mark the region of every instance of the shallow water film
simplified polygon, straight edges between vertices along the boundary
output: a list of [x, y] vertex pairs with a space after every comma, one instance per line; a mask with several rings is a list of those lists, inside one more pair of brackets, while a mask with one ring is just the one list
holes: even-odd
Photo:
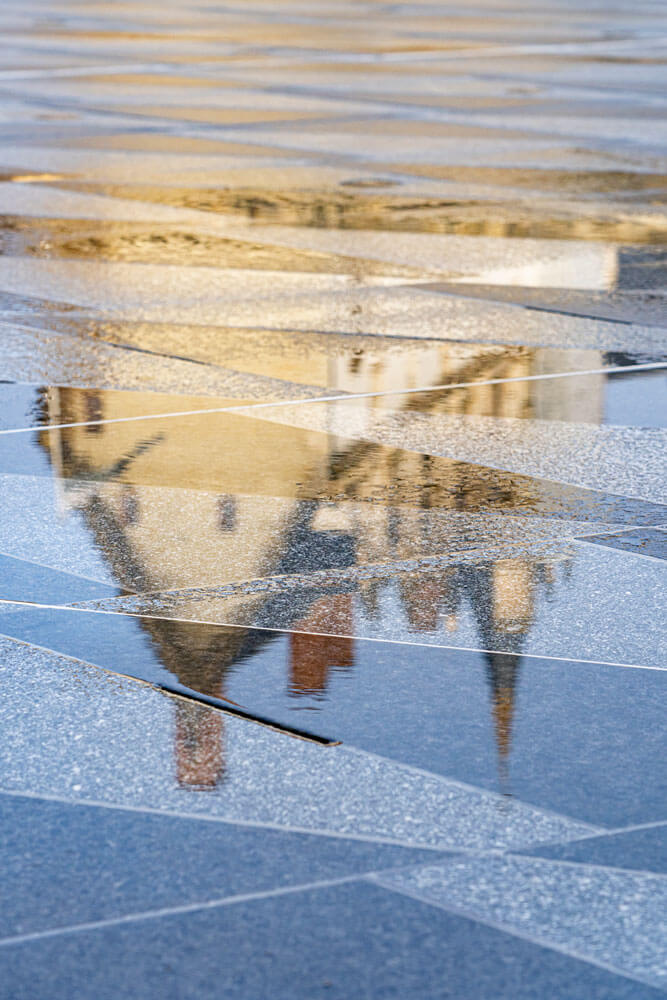
[[0, 1000], [656, 1000], [667, 991], [667, 643], [667, 6], [655, 0], [420, 0], [250, 0], [239, 2], [4, 0], [0, 15], [0, 771]]

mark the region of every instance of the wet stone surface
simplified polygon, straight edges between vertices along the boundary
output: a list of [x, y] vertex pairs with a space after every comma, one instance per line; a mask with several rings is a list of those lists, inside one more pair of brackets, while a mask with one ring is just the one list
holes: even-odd
[[0, 540], [0, 1000], [216, 999], [439, 1000], [654, 1000], [667, 986], [665, 809], [667, 252], [664, 10], [652, 2], [403, 3], [276, 1], [232, 8], [213, 3], [78, 5], [68, 0], [7, 0], [0, 11]]

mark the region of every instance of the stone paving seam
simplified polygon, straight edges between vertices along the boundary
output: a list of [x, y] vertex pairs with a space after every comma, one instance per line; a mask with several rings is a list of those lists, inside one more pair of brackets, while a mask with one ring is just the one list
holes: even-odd
[[[102, 671], [107, 675], [149, 687], [155, 692], [174, 698], [196, 703], [199, 707], [203, 707], [270, 730], [281, 735], [302, 740], [325, 747], [340, 746], [340, 741], [306, 730], [301, 729], [253, 712], [231, 701], [206, 695], [196, 690], [185, 687], [180, 691], [178, 683], [173, 685], [156, 681], [150, 681], [134, 674], [123, 673], [97, 663], [73, 657], [66, 658], [77, 664]], [[0, 639], [16, 641], [27, 647], [56, 656], [64, 655], [57, 650], [27, 641], [17, 640], [11, 636], [0, 633]], [[25, 603], [19, 605], [26, 608], [43, 606]], [[0, 599], [0, 605], [7, 603]]]
[[[510, 849], [502, 852], [502, 856], [510, 858], [515, 857], [519, 859], [532, 858], [536, 860], [545, 861], [555, 866], [569, 867], [574, 870], [590, 869], [622, 875], [642, 876], [662, 880], [667, 880], [667, 875], [650, 869], [632, 868], [609, 864], [604, 864], [587, 861], [573, 861], [550, 857], [546, 858], [539, 855], [533, 856], [531, 847], [521, 851]], [[560, 844], [551, 844], [547, 845], [539, 845], [537, 849], [549, 846], [560, 846]], [[610, 836], [608, 833], [600, 836]], [[577, 840], [570, 843], [577, 843]], [[562, 842], [564, 845], [569, 842]]]
[[[647, 830], [656, 829], [667, 826], [667, 818], [645, 823], [619, 827], [601, 828], [604, 831], [599, 835], [602, 837], [612, 837]], [[590, 835], [583, 835], [580, 839], [584, 841], [595, 837], [597, 835], [594, 834]]]
[[[623, 555], [627, 557], [644, 559], [656, 563], [665, 563], [665, 557], [661, 556], [651, 556], [644, 553], [634, 551], [619, 547], [608, 546]], [[587, 538], [575, 538], [572, 540], [579, 545], [594, 546], [598, 546], [602, 544], [591, 540]], [[655, 527], [661, 527], [659, 524]]]
[[[221, 365], [208, 361], [203, 361], [189, 357], [158, 352], [124, 343], [105, 340], [92, 341], [95, 346], [104, 346], [114, 350], [125, 351], [162, 359], [168, 361], [175, 361], [202, 367], [231, 376], [235, 375], [254, 380], [259, 384], [268, 386], [275, 384], [282, 386], [289, 386], [293, 385], [308, 390], [316, 391], [318, 387], [269, 376], [258, 375], [243, 370]], [[41, 333], [77, 340], [86, 343], [85, 339], [53, 328], [34, 325], [28, 326], [24, 324], [0, 320], [0, 327], [4, 326], [11, 327], [12, 332]], [[82, 422], [94, 424], [100, 423], [121, 422], [131, 418], [118, 418], [114, 421], [96, 421]], [[202, 411], [211, 413], [226, 409], [224, 407]], [[302, 401], [298, 399], [293, 400], [283, 400], [284, 403], [297, 403]], [[150, 419], [150, 415], [132, 418], [136, 420]], [[185, 413], [178, 413], [173, 416], [181, 416], [191, 412], [201, 412], [199, 411], [185, 411]], [[341, 398], [348, 398], [345, 394], [341, 393]], [[331, 399], [338, 399], [339, 397], [335, 395]], [[307, 401], [311, 397], [306, 397], [303, 401]], [[236, 409], [242, 409], [238, 405]], [[172, 416], [170, 413], [164, 416]], [[77, 425], [64, 425], [68, 426], [79, 426]]]
[[[347, 760], [356, 776], [355, 761], [364, 761], [371, 766], [375, 764], [383, 767], [386, 781], [392, 773], [395, 785], [398, 776], [416, 797], [435, 793], [444, 797], [449, 810], [452, 804], [451, 799], [463, 796], [477, 800], [478, 805], [483, 804], [489, 808], [505, 801], [502, 795], [483, 788], [468, 784], [353, 747], [345, 745], [329, 748], [314, 748], [308, 744], [317, 753], [338, 754], [336, 761], [339, 766]], [[591, 831], [597, 828], [588, 823], [515, 799], [513, 803], [513, 816], [495, 833], [490, 834], [488, 846], [492, 846], [494, 838], [516, 840], [520, 835], [521, 825], [533, 825], [538, 821], [551, 826], [562, 827], [560, 832], [554, 831], [548, 836], [536, 837], [534, 832], [528, 838], [528, 843], [514, 846], [529, 846], [536, 843], [542, 844], [546, 841], [560, 840], [571, 832]], [[74, 661], [93, 670], [93, 674], [129, 683], [128, 692], [136, 691], [141, 685], [155, 694], [160, 694], [150, 682], [143, 681], [78, 661]], [[443, 832], [436, 843], [430, 845], [446, 852], [452, 840], [452, 833]], [[57, 657], [57, 653], [24, 642], [20, 645]], [[430, 789], [421, 787], [415, 788], [414, 776], [431, 785]], [[424, 801], [417, 803], [417, 809], [424, 809]], [[454, 837], [454, 843], [461, 838], [461, 830]], [[377, 839], [378, 833], [373, 831], [370, 839]], [[236, 724], [241, 725], [245, 720], [235, 719]], [[232, 801], [231, 806], [233, 814], [234, 805]], [[418, 846], [413, 840], [409, 843]], [[286, 826], [293, 826], [289, 821]]]
[[533, 937], [529, 933], [518, 930], [510, 925], [484, 918], [465, 908], [454, 905], [447, 905], [425, 898], [418, 893], [396, 888], [390, 884], [386, 884], [372, 876], [368, 876], [366, 880], [380, 886], [388, 891], [403, 895], [425, 905], [456, 915], [540, 947], [545, 948], [584, 963], [595, 966], [622, 978], [645, 985], [665, 989], [661, 984], [657, 984], [655, 980], [634, 975], [618, 967], [595, 960], [583, 953], [561, 947], [539, 937]]
[[[339, 753], [346, 753], [392, 765], [403, 771], [416, 774], [431, 780], [435, 780], [469, 793], [474, 793], [501, 803], [505, 802], [504, 794], [430, 771], [357, 747], [349, 743], [343, 743], [336, 747]], [[0, 634], [0, 638], [8, 639], [12, 642], [48, 653], [104, 673], [110, 676], [133, 682], [169, 697], [179, 697], [176, 692], [162, 691], [155, 684], [132, 675], [123, 674], [97, 664], [64, 655], [55, 650]], [[514, 798], [513, 803], [557, 820], [571, 823], [580, 830], [590, 830], [591, 834], [604, 829], [551, 810], [536, 806]], [[227, 712], [226, 708], [204, 705], [203, 707], [215, 711]], [[532, 846], [545, 846], [547, 842], [541, 841]], [[252, 719], [239, 719], [251, 723]], [[227, 714], [233, 714], [232, 706]], [[557, 842], [562, 842], [560, 837]]]
[[[47, 564], [34, 559], [30, 559], [1, 550], [0, 551], [0, 556], [30, 565], [35, 566], [56, 572], [63, 572], [70, 576], [94, 583], [98, 583], [106, 586], [110, 586], [106, 581], [80, 573], [69, 570], [65, 571], [58, 570]], [[130, 591], [133, 593], [138, 593], [125, 586], [121, 588]], [[5, 603], [4, 599], [0, 599], [0, 603]]]
[[55, 928], [0, 939], [0, 948], [10, 947], [54, 937], [102, 930], [110, 927], [175, 916], [266, 899], [296, 894], [302, 892], [329, 888], [363, 880], [363, 875], [356, 874], [335, 879], [318, 881], [253, 893], [241, 894], [172, 907], [167, 907], [154, 910], [136, 912], [118, 917]]
[[[351, 743], [341, 743], [338, 748], [338, 752], [353, 754], [397, 766], [404, 770], [429, 779], [440, 777], [448, 784], [467, 792], [482, 793], [500, 804], [508, 805], [507, 799], [503, 793], [469, 783], [413, 765], [358, 747]], [[513, 797], [509, 804], [509, 810], [514, 805], [524, 806], [537, 810], [543, 815], [552, 817], [557, 820], [570, 822], [580, 828], [589, 828], [591, 832], [600, 828], [592, 824], [541, 806], [536, 806], [529, 802]], [[540, 846], [546, 846], [544, 842], [540, 842]], [[507, 847], [503, 853], [511, 850]]]
[[[564, 545], [574, 542], [577, 536], [568, 534], [560, 538], [546, 537], [525, 542], [508, 541], [501, 544], [458, 549], [433, 556], [420, 556], [405, 559], [370, 562], [340, 569], [336, 567], [299, 574], [281, 574], [223, 583], [217, 586], [193, 586], [172, 590], [140, 591], [137, 596], [144, 600], [155, 597], [177, 599], [188, 597], [223, 598], [240, 594], [248, 596], [259, 593], [286, 593], [293, 590], [313, 587], [334, 586], [342, 582], [356, 582], [386, 576], [391, 573], [435, 572], [452, 564], [474, 563], [515, 556], [519, 553], [539, 556], [562, 552]], [[75, 605], [81, 610], [104, 610], [104, 608], [85, 607], [83, 601]]]
[[[333, 638], [349, 638], [363, 641], [414, 646], [426, 648], [458, 650], [468, 652], [490, 653], [505, 655], [512, 655], [506, 650], [488, 649], [477, 647], [459, 646], [420, 642], [397, 639], [385, 639], [378, 637], [343, 633], [313, 632], [260, 625], [246, 625], [235, 622], [225, 622], [201, 619], [173, 617], [134, 611], [112, 611], [104, 609], [93, 609], [83, 608], [77, 605], [34, 605], [13, 601], [0, 600], [0, 604], [16, 604], [20, 606], [72, 611], [84, 611], [107, 614], [120, 614], [134, 617], [183, 622], [188, 624], [214, 625], [219, 627], [282, 633], [290, 633]], [[667, 667], [585, 659], [575, 655], [569, 657], [532, 653], [525, 653], [526, 658], [569, 663], [574, 662], [602, 666], [663, 672], [667, 671]], [[55, 649], [46, 651], [61, 655]], [[12, 640], [13, 636], [1, 636]]]
[[[562, 378], [596, 374], [611, 374], [667, 369], [667, 363], [657, 362], [630, 366], [618, 366], [606, 368], [518, 377], [436, 385], [396, 391], [392, 390], [355, 394], [342, 391], [331, 395], [240, 404], [218, 407], [125, 417], [60, 424], [45, 425], [44, 429], [50, 430], [141, 421], [145, 420], [178, 418], [190, 415], [253, 411], [257, 409], [330, 402], [341, 403], [353, 400], [386, 396], [405, 396], [480, 386]], [[165, 354], [105, 340], [104, 344], [157, 357], [197, 364], [225, 372], [246, 376], [251, 374], [240, 368], [236, 369], [177, 355]], [[0, 434], [26, 433], [34, 431], [35, 427], [0, 429]], [[13, 328], [48, 333], [55, 332], [41, 327], [24, 327], [12, 324]], [[34, 383], [11, 380], [11, 384], [33, 385]], [[285, 380], [279, 380], [286, 385], [295, 384]]]
[[[407, 851], [431, 851], [434, 855], [453, 854], [466, 856], [470, 855], [479, 856], [482, 852], [478, 849], [453, 846], [447, 847], [424, 845], [410, 841], [379, 837], [371, 835], [345, 833], [320, 827], [313, 828], [258, 821], [234, 819], [214, 814], [181, 812], [157, 807], [143, 806], [135, 806], [111, 801], [80, 798], [75, 799], [39, 792], [32, 792], [21, 789], [5, 788], [0, 787], [0, 795], [13, 796], [59, 803], [74, 806], [101, 808], [118, 811], [152, 815], [187, 821], [198, 821], [251, 829], [267, 830], [346, 841], [383, 845], [401, 848]], [[498, 853], [493, 849], [487, 853]]]

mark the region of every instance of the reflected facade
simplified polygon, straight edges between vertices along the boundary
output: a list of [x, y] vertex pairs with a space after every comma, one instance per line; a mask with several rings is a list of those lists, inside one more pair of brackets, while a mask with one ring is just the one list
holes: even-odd
[[[76, 388], [53, 388], [41, 393], [49, 424], [79, 424], [40, 433], [60, 487], [64, 509], [79, 511], [122, 588], [142, 592], [178, 591], [189, 585], [191, 566], [208, 582], [278, 580], [278, 591], [260, 596], [241, 590], [227, 600], [229, 623], [267, 625], [290, 631], [281, 684], [296, 710], [306, 698], [311, 711], [327, 696], [331, 672], [355, 669], [355, 615], [377, 620], [391, 613], [388, 588], [397, 594], [401, 612], [415, 637], [444, 628], [454, 643], [462, 610], [474, 614], [484, 655], [502, 786], [507, 787], [515, 700], [523, 642], [530, 629], [537, 602], [553, 583], [554, 564], [523, 555], [477, 564], [456, 564], [424, 574], [400, 574], [398, 586], [379, 578], [308, 586], [309, 575], [362, 567], [380, 567], [389, 560], [420, 560], [438, 552], [458, 552], [475, 542], [469, 533], [432, 513], [532, 510], [511, 476], [475, 477], [467, 464], [319, 432], [300, 432], [277, 423], [263, 424], [259, 452], [254, 420], [230, 415], [223, 424], [208, 421], [209, 435], [194, 434], [186, 420], [86, 424], [125, 415], [118, 397]], [[570, 407], [568, 379], [471, 386], [465, 390], [400, 397], [404, 383], [423, 376], [356, 352], [336, 361], [335, 383], [350, 392], [397, 390], [389, 404], [465, 415], [557, 417]], [[190, 625], [180, 621], [142, 617], [141, 622], [162, 664], [184, 687], [217, 698], [225, 698], [226, 677], [276, 638], [271, 632], [241, 627], [208, 626], [204, 642], [190, 643]], [[224, 717], [216, 712], [206, 718], [185, 702], [176, 705], [175, 734], [178, 782], [205, 790], [219, 784], [225, 774]], [[540, 375], [549, 365], [548, 352], [506, 349], [503, 353], [478, 347], [476, 356], [447, 358], [447, 344], [420, 359], [424, 375], [457, 382]], [[591, 421], [601, 413], [604, 376], [593, 376], [587, 404]], [[293, 602], [280, 593], [279, 582], [296, 576], [303, 579], [302, 600]], [[280, 455], [280, 473], [266, 472], [269, 449]], [[372, 412], [379, 400], [362, 400]]]

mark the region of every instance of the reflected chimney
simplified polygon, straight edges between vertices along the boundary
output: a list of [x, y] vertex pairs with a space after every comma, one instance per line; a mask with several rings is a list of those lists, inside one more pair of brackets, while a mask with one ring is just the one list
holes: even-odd
[[[298, 630], [290, 633], [290, 691], [297, 694], [321, 693], [326, 689], [329, 671], [331, 667], [346, 668], [354, 664], [353, 607], [351, 594], [336, 594], [323, 597], [311, 606], [308, 616], [293, 624], [292, 628]], [[316, 630], [332, 633], [324, 635], [316, 634]]]
[[176, 736], [175, 743], [177, 770], [177, 779], [180, 786], [204, 790], [213, 789], [224, 774], [224, 721], [221, 713], [209, 709], [203, 710], [199, 705], [178, 701], [175, 706], [176, 714]]

